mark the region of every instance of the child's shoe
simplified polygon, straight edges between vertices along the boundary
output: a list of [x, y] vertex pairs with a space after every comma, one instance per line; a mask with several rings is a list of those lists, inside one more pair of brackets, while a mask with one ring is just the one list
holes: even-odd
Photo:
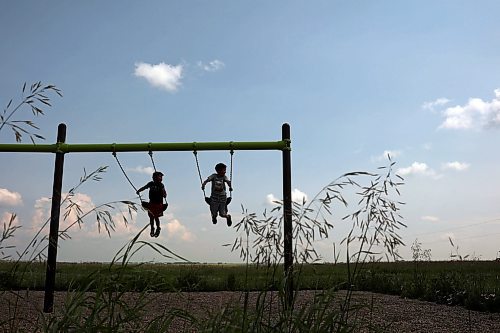
[[232, 224], [232, 222], [231, 215], [227, 214], [227, 225], [229, 228]]
[[217, 224], [217, 220], [216, 216], [212, 216], [212, 220], [213, 224]]
[[155, 234], [154, 232], [154, 237], [157, 238], [160, 234], [160, 232], [161, 228], [159, 227], [157, 227]]
[[153, 237], [155, 236], [155, 232], [153, 228], [152, 228], [150, 232], [150, 236]]

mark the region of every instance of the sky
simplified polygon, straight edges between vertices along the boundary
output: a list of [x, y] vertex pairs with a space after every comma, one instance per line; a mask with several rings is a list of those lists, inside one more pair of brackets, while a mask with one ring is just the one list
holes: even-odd
[[[407, 227], [398, 231], [405, 244], [397, 250], [404, 259], [411, 260], [414, 241], [431, 250], [432, 260], [448, 260], [452, 254], [488, 260], [498, 256], [500, 231], [500, 155], [496, 153], [500, 136], [500, 2], [496, 1], [210, 1], [25, 1], [0, 3], [0, 102], [2, 113], [11, 98], [19, 103], [24, 82], [54, 84], [62, 91], [62, 98], [50, 93], [52, 107], [44, 107], [45, 115], [34, 117], [26, 106], [15, 113], [13, 120], [33, 120], [46, 140], [37, 143], [55, 143], [58, 123], [67, 124], [67, 143], [223, 142], [234, 141], [280, 141], [283, 122], [291, 125], [292, 149], [292, 187], [295, 201], [311, 200], [324, 186], [346, 172], [357, 171], [377, 172], [377, 167], [387, 165], [388, 153], [395, 163], [393, 171], [405, 179], [397, 200], [405, 203], [400, 212]], [[212, 225], [192, 152], [153, 152], [155, 166], [163, 172], [170, 205], [162, 219], [162, 234], [154, 241], [194, 262], [241, 262], [240, 256], [223, 244], [231, 244], [242, 234], [222, 221]], [[54, 162], [54, 154], [0, 152], [0, 219], [3, 225], [15, 214], [16, 234], [1, 244], [13, 258], [23, 251], [49, 216]], [[235, 151], [233, 165], [233, 201], [229, 207], [236, 224], [243, 216], [243, 209], [261, 215], [277, 206], [271, 200], [282, 198], [282, 163], [280, 151]], [[109, 166], [99, 182], [90, 181], [78, 188], [73, 198], [85, 212], [110, 201], [137, 200], [134, 189], [126, 180], [111, 153], [70, 153], [65, 156], [63, 193], [78, 184], [80, 177], [102, 166]], [[108, 261], [149, 222], [146, 213], [140, 210], [125, 224], [115, 210], [116, 230], [110, 234], [98, 230], [93, 214], [68, 232], [71, 238], [59, 241], [58, 260], [71, 262]], [[117, 154], [136, 189], [151, 180], [152, 165], [147, 151]], [[323, 261], [333, 262], [333, 243], [343, 252], [340, 240], [348, 234], [349, 222], [341, 219], [342, 208], [334, 208], [330, 238], [314, 243]], [[229, 151], [205, 151], [198, 154], [203, 179], [210, 175], [217, 162], [230, 163]], [[135, 261], [171, 262], [154, 251], [144, 249], [135, 255]], [[6, 126], [0, 132], [0, 143], [16, 143], [12, 131]], [[60, 227], [74, 222], [73, 214]], [[146, 232], [140, 239], [151, 240]], [[31, 143], [25, 135], [22, 143]]]

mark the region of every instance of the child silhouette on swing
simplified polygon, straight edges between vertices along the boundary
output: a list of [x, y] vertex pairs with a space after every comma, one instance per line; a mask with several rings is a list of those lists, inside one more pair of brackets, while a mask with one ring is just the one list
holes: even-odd
[[[163, 176], [163, 172], [155, 171], [152, 176], [153, 181], [148, 182], [146, 185], [138, 189], [136, 193], [139, 195], [140, 192], [148, 188], [149, 188], [149, 203], [143, 203], [143, 206], [148, 209], [148, 215], [150, 219], [150, 225], [151, 229], [150, 236], [153, 237], [158, 237], [161, 231], [159, 217], [163, 216], [163, 212], [166, 208], [168, 204], [163, 204], [163, 198], [166, 198], [167, 195], [164, 184], [162, 182]], [[156, 222], [156, 232], [154, 226], [154, 222]]]
[[217, 216], [218, 214], [222, 217], [227, 219], [227, 225], [230, 226], [232, 225], [231, 215], [227, 213], [227, 199], [226, 188], [225, 184], [227, 183], [230, 191], [233, 191], [231, 181], [227, 178], [226, 173], [227, 166], [222, 163], [218, 163], [215, 167], [216, 172], [208, 177], [202, 184], [202, 190], [205, 190], [205, 187], [208, 182], [212, 182], [210, 199], [209, 201], [213, 224], [217, 224]]

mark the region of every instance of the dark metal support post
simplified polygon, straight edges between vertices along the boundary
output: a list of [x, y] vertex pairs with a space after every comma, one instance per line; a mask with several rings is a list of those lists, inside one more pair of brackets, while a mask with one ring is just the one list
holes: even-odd
[[[44, 306], [44, 312], [49, 313], [53, 312], [54, 293], [56, 269], [57, 257], [57, 248], [59, 229], [60, 210], [63, 174], [64, 158], [64, 152], [60, 151], [56, 152], [55, 162], [53, 186], [51, 211], [50, 226], [48, 250], [45, 287]], [[66, 124], [58, 124], [57, 144], [64, 143], [66, 139]]]
[[283, 194], [284, 238], [284, 262], [285, 284], [285, 299], [287, 307], [291, 308], [293, 301], [293, 249], [292, 240], [293, 236], [292, 215], [291, 167], [290, 130], [290, 125], [285, 123], [282, 127], [282, 140], [287, 143], [287, 148], [283, 149]]

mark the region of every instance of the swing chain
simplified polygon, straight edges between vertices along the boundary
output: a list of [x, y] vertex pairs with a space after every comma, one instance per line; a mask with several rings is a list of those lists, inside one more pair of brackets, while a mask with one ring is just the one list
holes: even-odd
[[[193, 150], [193, 152], [195, 159], [198, 173], [200, 181], [200, 184], [203, 185], [203, 181], [200, 169], [198, 157], [197, 152], [196, 150]], [[202, 189], [204, 196], [205, 198], [206, 196], [205, 190], [203, 187]]]
[[230, 151], [230, 178], [229, 178], [231, 186], [230, 187], [230, 196], [232, 199], [232, 186], [233, 168], [233, 158], [234, 152], [232, 148]]
[[137, 193], [138, 189], [135, 187], [125, 171], [118, 158], [116, 153], [115, 146], [113, 143], [113, 150], [112, 154], [116, 160], [123, 174], [126, 178], [129, 183], [138, 195], [140, 200], [141, 201], [142, 201], [142, 197], [141, 197], [140, 193]]
[[148, 146], [149, 148], [149, 153], [148, 153], [150, 157], [155, 173], [157, 171], [154, 161], [153, 157], [153, 153], [151, 149], [151, 144], [150, 142]]

